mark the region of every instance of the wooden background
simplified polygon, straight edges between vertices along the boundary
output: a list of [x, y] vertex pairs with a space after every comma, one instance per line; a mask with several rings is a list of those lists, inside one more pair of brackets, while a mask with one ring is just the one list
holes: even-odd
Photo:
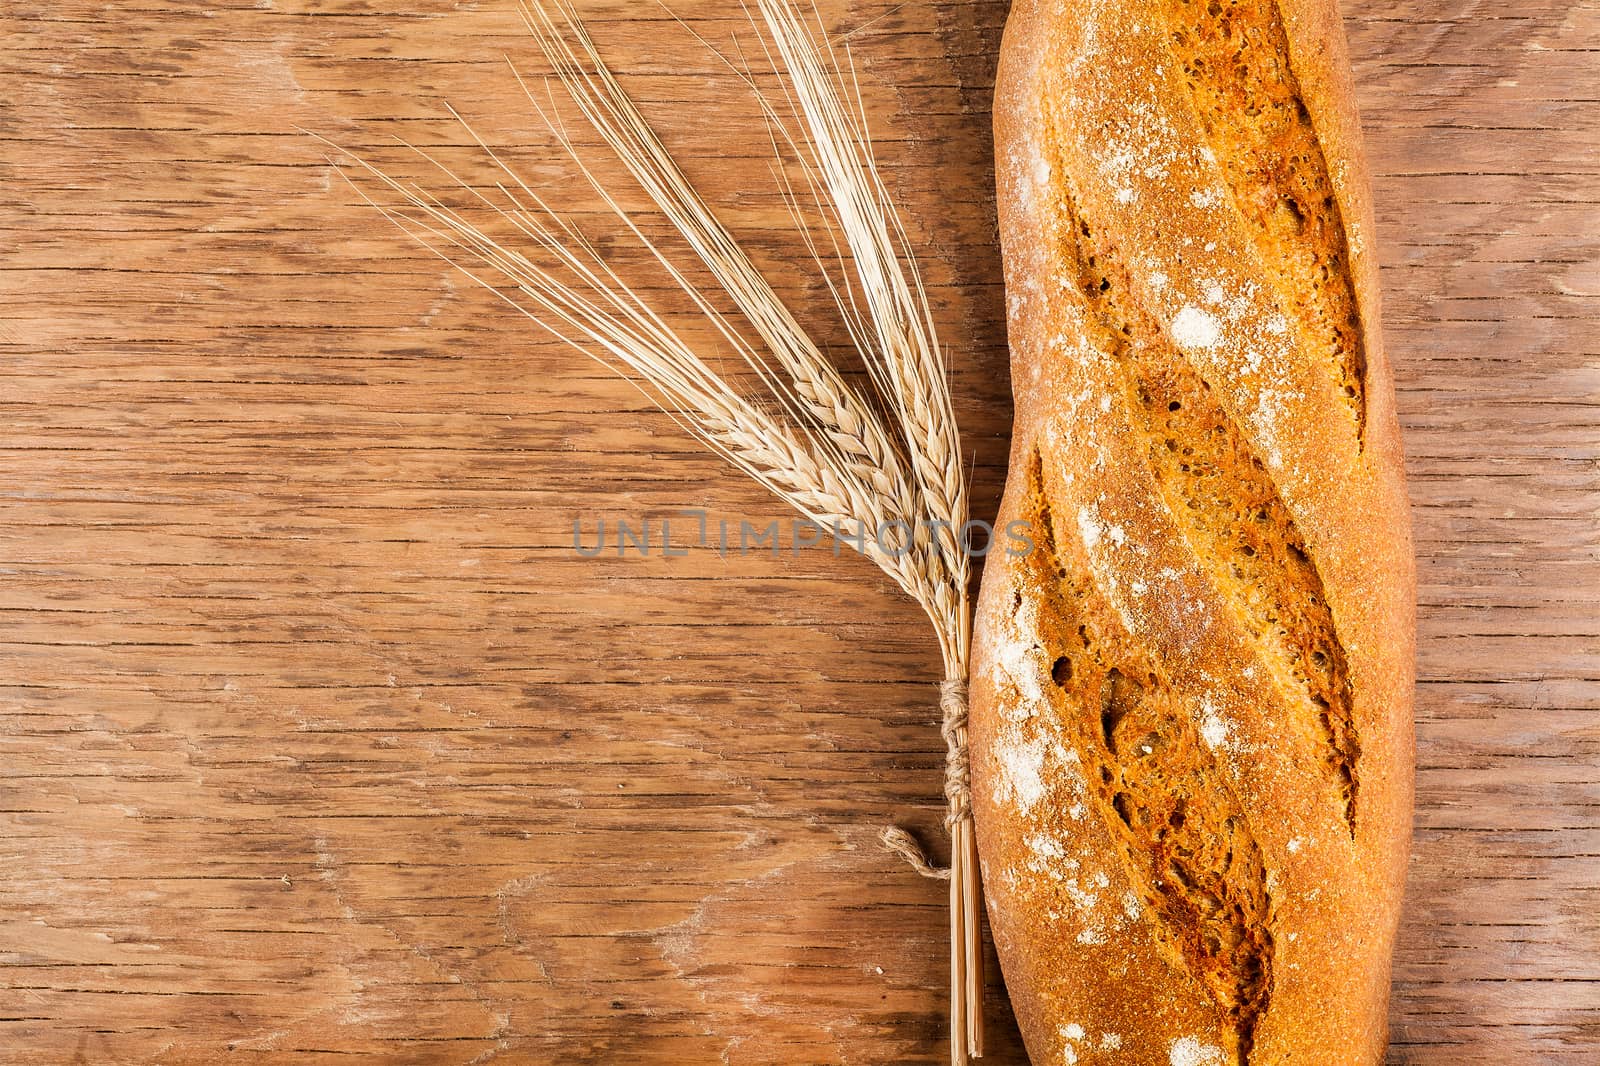
[[[912, 608], [861, 560], [830, 555], [580, 559], [571, 548], [572, 520], [661, 518], [687, 506], [762, 523], [781, 512], [686, 441], [627, 386], [553, 345], [363, 207], [300, 126], [418, 176], [396, 134], [483, 176], [442, 105], [449, 99], [580, 218], [594, 210], [519, 96], [502, 56], [542, 74], [509, 0], [215, 4], [6, 1], [0, 59], [0, 619], [0, 1061], [8, 1063], [935, 1063], [943, 1060], [944, 893], [875, 846], [878, 826], [899, 818], [934, 840], [939, 820], [934, 649]], [[1407, 436], [1422, 576], [1417, 839], [1393, 999], [1394, 1064], [1600, 1062], [1600, 470], [1600, 158], [1600, 3], [1355, 0], [1346, 10], [1375, 173], [1389, 335]], [[979, 515], [997, 502], [1009, 415], [988, 137], [988, 102], [1005, 3], [827, 1], [821, 17], [854, 46], [886, 173], [926, 262], [974, 465]], [[828, 344], [844, 345], [769, 176], [761, 120], [715, 58], [651, 4], [585, 0], [593, 32], [691, 172]], [[680, 0], [679, 10], [713, 44], [754, 43], [736, 0]], [[991, 1002], [992, 1063], [1024, 1061], [997, 983]]]

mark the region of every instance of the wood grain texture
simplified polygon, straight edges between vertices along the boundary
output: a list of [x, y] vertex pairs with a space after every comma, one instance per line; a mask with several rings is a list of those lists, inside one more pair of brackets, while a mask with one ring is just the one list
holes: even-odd
[[[451, 100], [581, 218], [595, 209], [531, 118], [502, 57], [541, 72], [510, 3], [16, 3], [1, 8], [6, 99], [0, 119], [0, 812], [0, 1063], [935, 1063], [943, 1060], [944, 898], [875, 845], [877, 827], [898, 818], [933, 839], [941, 814], [933, 643], [910, 605], [863, 560], [829, 553], [583, 559], [571, 550], [572, 520], [664, 518], [687, 506], [762, 524], [780, 513], [619, 382], [546, 341], [364, 208], [299, 125], [421, 177], [396, 135], [483, 176], [441, 101]], [[1599, 3], [1355, 2], [1346, 11], [1374, 170], [1389, 335], [1408, 447], [1422, 586], [1417, 839], [1393, 1002], [1393, 1063], [1587, 1063], [1600, 1060], [1600, 426]], [[976, 514], [994, 509], [1010, 416], [988, 132], [988, 98], [1005, 3], [826, 1], [822, 20], [852, 40], [885, 171], [924, 258], [974, 467]], [[759, 115], [712, 56], [654, 9], [622, 0], [584, 0], [594, 34], [692, 174], [826, 342], [845, 345], [769, 176]], [[696, 0], [680, 12], [710, 41], [754, 43], [736, 0]], [[989, 1062], [1024, 1061], [996, 984]]]

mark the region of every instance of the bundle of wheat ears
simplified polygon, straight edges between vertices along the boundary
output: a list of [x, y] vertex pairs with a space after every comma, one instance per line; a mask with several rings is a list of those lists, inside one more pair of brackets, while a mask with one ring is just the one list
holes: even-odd
[[[863, 395], [831, 363], [693, 187], [609, 69], [566, 0], [527, 0], [521, 7], [525, 21], [571, 99], [738, 309], [741, 321], [726, 314], [630, 216], [524, 82], [528, 100], [628, 235], [642, 245], [751, 373], [754, 387], [736, 387], [623, 281], [606, 257], [478, 136], [471, 135], [500, 174], [492, 192], [474, 188], [441, 167], [469, 201], [460, 208], [359, 160], [347, 175], [370, 202], [418, 239], [560, 339], [630, 377], [693, 436], [808, 518], [869, 557], [927, 612], [939, 644], [946, 676], [940, 686], [951, 860], [948, 870], [932, 867], [910, 835], [895, 827], [884, 830], [883, 841], [925, 875], [950, 879], [951, 1061], [960, 1064], [983, 1053], [980, 881], [968, 792], [966, 689], [970, 625], [968, 557], [961, 542], [968, 511], [960, 443], [933, 318], [903, 227], [877, 170], [855, 76], [821, 30], [788, 0], [755, 0], [764, 47], [781, 76], [782, 101], [764, 98], [747, 70], [729, 66], [752, 90], [768, 120], [774, 152], [796, 156], [844, 270], [840, 278], [822, 272], [877, 395]], [[823, 253], [806, 227], [794, 188], [785, 186], [792, 213], [819, 268]], [[509, 224], [516, 246], [490, 236], [474, 216]]]

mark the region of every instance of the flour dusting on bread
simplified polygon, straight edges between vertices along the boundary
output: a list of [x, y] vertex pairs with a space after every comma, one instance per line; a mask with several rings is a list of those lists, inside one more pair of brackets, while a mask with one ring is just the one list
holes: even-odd
[[1224, 1051], [1220, 1047], [1204, 1044], [1196, 1037], [1187, 1036], [1173, 1042], [1169, 1050], [1169, 1066], [1223, 1066], [1226, 1061]]

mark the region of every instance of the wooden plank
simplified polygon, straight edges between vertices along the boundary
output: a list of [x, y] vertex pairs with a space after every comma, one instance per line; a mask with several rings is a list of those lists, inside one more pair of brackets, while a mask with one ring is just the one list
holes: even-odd
[[[826, 553], [583, 559], [571, 549], [573, 520], [668, 518], [686, 506], [764, 526], [776, 506], [696, 450], [630, 388], [547, 341], [371, 214], [299, 126], [436, 183], [393, 139], [421, 144], [480, 182], [489, 174], [442, 106], [448, 99], [600, 236], [604, 218], [556, 155], [504, 63], [542, 74], [511, 4], [296, 2], [114, 6], [23, 1], [5, 8], [0, 244], [0, 722], [0, 1062], [271, 1062], [936, 1063], [944, 1057], [943, 887], [916, 879], [874, 843], [889, 820], [938, 836], [937, 656], [912, 607], [861, 560]], [[1376, 179], [1388, 327], [1407, 436], [1421, 571], [1418, 832], [1393, 1004], [1393, 1063], [1593, 1062], [1600, 1053], [1600, 505], [1596, 54], [1600, 3], [1355, 2], [1346, 11]], [[973, 463], [977, 514], [996, 505], [1010, 420], [987, 116], [1004, 2], [826, 0], [819, 17], [851, 41], [886, 174], [923, 256]], [[623, 0], [584, 0], [593, 32], [693, 175], [826, 344], [847, 346], [770, 175], [760, 113], [717, 59], [658, 11]], [[760, 54], [736, 0], [698, 0], [681, 12], [693, 30], [732, 53]], [[1024, 1061], [991, 961], [991, 1062]]]

